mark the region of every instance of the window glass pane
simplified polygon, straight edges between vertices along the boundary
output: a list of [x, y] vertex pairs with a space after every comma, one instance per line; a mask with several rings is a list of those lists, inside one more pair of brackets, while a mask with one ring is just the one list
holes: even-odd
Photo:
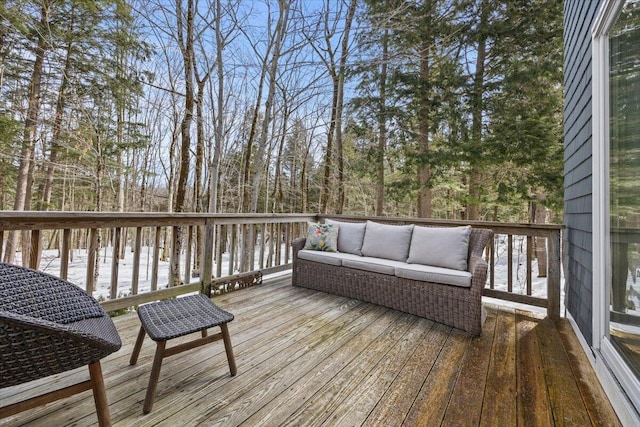
[[611, 258], [610, 320], [609, 327], [610, 339], [636, 376], [640, 379], [640, 278], [640, 184], [640, 0], [626, 1], [610, 35], [610, 73], [609, 77], [610, 109], [610, 168], [609, 175]]

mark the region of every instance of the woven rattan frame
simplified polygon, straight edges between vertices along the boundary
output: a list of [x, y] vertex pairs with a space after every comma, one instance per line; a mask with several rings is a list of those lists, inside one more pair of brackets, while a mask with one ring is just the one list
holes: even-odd
[[408, 279], [351, 268], [334, 266], [297, 258], [297, 252], [304, 247], [305, 238], [297, 239], [293, 242], [293, 285], [317, 290], [369, 302], [416, 315], [463, 330], [475, 335], [480, 335], [483, 321], [481, 296], [487, 277], [488, 265], [482, 257], [483, 250], [493, 235], [492, 230], [473, 228], [470, 237], [468, 271], [472, 273], [472, 282], [469, 288]]
[[40, 404], [93, 388], [100, 425], [110, 425], [99, 360], [121, 348], [120, 338], [114, 324], [97, 301], [72, 283], [41, 272], [13, 265], [0, 263], [0, 388], [5, 388], [85, 366], [89, 366], [91, 380], [76, 386], [48, 393], [33, 399], [0, 408], [0, 418], [28, 409]]

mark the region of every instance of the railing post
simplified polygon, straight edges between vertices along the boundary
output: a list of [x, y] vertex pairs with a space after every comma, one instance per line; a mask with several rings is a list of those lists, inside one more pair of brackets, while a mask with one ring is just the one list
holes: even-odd
[[200, 279], [201, 277], [201, 293], [205, 293], [206, 289], [211, 286], [213, 273], [213, 255], [215, 244], [214, 246], [215, 222], [209, 218], [205, 222], [205, 229], [202, 253], [202, 259], [200, 260], [201, 270]]
[[560, 245], [560, 230], [554, 230], [549, 233], [548, 242], [548, 264], [549, 268], [547, 282], [547, 295], [548, 303], [547, 314], [551, 319], [558, 319], [560, 316], [560, 280], [561, 272], [560, 268], [561, 264]]
[[63, 229], [62, 245], [61, 254], [60, 277], [65, 280], [68, 278], [69, 256], [71, 244], [71, 229]]

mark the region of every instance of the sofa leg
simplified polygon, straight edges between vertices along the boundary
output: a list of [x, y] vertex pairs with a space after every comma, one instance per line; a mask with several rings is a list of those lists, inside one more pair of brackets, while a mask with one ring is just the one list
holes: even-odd
[[98, 421], [100, 427], [111, 427], [110, 417], [103, 377], [101, 369], [100, 361], [98, 361], [89, 365], [89, 369], [91, 380]]

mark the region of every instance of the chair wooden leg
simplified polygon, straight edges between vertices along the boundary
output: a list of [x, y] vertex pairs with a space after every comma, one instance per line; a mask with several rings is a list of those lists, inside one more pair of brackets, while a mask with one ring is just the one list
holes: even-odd
[[135, 365], [137, 362], [138, 357], [145, 337], [146, 333], [143, 327], [141, 327], [135, 344], [133, 352], [130, 359], [130, 365]]
[[106, 393], [100, 362], [99, 361], [89, 365], [89, 369], [91, 380], [98, 421], [100, 427], [111, 427], [111, 423]]
[[231, 342], [227, 322], [220, 325], [222, 333], [224, 344], [229, 366], [231, 376], [235, 376], [237, 372], [237, 369]]
[[143, 413], [148, 414], [152, 409], [157, 385], [163, 360], [166, 341], [157, 341], [157, 346], [153, 364], [143, 408]]

